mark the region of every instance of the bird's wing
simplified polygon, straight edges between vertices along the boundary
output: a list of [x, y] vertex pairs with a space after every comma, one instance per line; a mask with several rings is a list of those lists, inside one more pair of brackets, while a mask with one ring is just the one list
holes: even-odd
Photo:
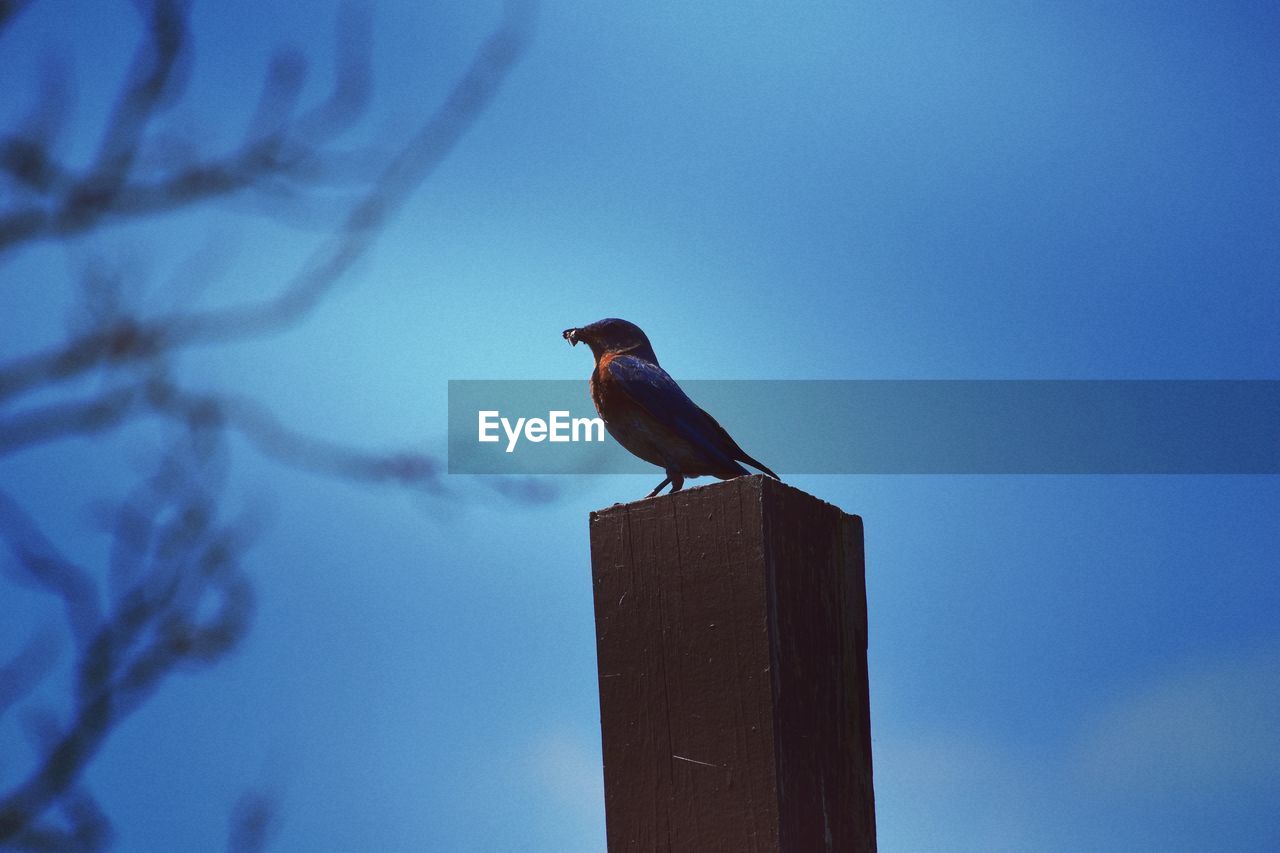
[[704, 455], [709, 465], [723, 471], [729, 476], [748, 473], [733, 459], [734, 451], [741, 452], [734, 441], [716, 421], [689, 398], [665, 370], [653, 363], [631, 356], [615, 356], [604, 367], [613, 383], [651, 416]]

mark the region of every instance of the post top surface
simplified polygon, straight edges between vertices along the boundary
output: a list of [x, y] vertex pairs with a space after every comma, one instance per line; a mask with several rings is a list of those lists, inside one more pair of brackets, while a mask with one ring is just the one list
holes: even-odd
[[678, 508], [694, 501], [713, 500], [717, 497], [745, 491], [758, 495], [761, 500], [768, 494], [781, 496], [785, 495], [787, 500], [812, 503], [815, 508], [826, 507], [857, 518], [857, 516], [800, 489], [762, 474], [752, 474], [728, 480], [712, 482], [653, 497], [648, 497], [592, 511], [590, 515], [592, 521], [599, 517], [641, 509], [648, 511], [674, 506]]

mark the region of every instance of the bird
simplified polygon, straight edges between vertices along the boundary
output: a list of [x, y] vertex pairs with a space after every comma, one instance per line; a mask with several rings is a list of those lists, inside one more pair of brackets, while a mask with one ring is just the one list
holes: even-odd
[[670, 483], [672, 493], [682, 490], [685, 479], [709, 475], [725, 480], [750, 474], [740, 463], [745, 463], [780, 481], [777, 474], [747, 454], [713, 417], [693, 402], [660, 364], [647, 336], [637, 325], [621, 319], [607, 318], [582, 327], [565, 329], [561, 335], [573, 346], [584, 342], [592, 351], [596, 365], [590, 379], [590, 392], [597, 411], [610, 435], [632, 454], [664, 469], [666, 478], [645, 497], [655, 497]]

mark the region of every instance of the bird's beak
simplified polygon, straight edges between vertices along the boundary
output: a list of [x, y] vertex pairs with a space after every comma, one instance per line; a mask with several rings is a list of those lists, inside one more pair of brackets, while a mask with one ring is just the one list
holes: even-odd
[[565, 340], [567, 340], [571, 345], [576, 346], [579, 341], [578, 333], [580, 332], [580, 328], [572, 328], [564, 330], [562, 334]]

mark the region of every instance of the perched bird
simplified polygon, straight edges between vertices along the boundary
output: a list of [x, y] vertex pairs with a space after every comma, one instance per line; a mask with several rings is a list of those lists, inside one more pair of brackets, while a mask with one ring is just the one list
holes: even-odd
[[564, 330], [563, 337], [575, 346], [582, 341], [593, 351], [596, 365], [590, 380], [590, 392], [595, 406], [609, 433], [632, 454], [665, 470], [666, 477], [647, 497], [655, 496], [670, 483], [672, 493], [681, 489], [686, 478], [710, 475], [726, 480], [750, 473], [738, 462], [745, 462], [777, 480], [776, 473], [746, 454], [718, 422], [694, 403], [660, 365], [647, 337], [639, 327], [622, 319], [608, 318], [583, 327]]

